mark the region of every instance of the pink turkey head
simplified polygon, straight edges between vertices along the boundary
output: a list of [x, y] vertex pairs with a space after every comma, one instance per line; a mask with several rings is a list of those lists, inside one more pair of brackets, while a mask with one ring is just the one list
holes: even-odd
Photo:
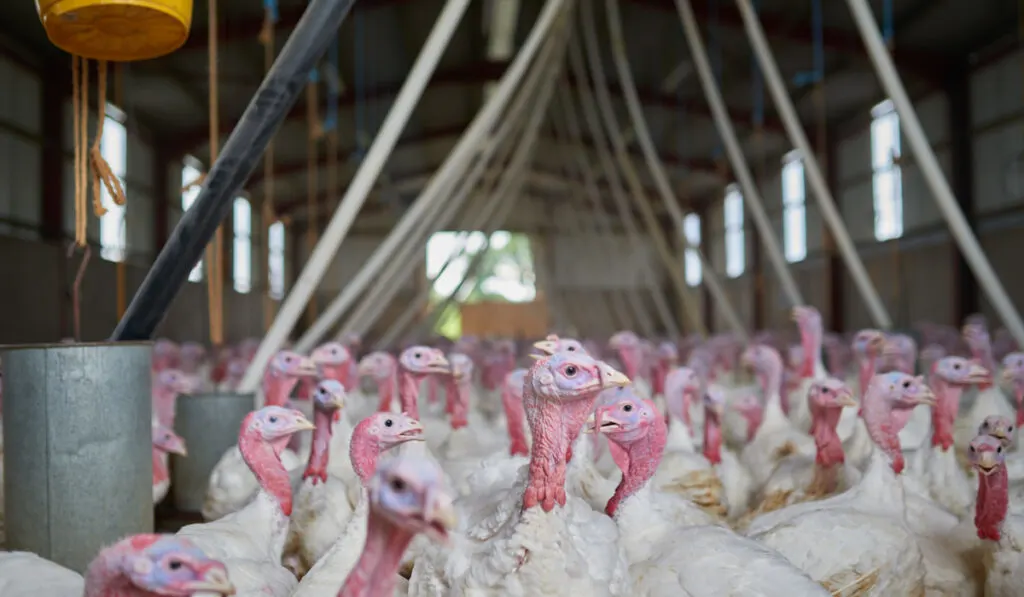
[[855, 354], [861, 359], [872, 358], [876, 358], [881, 355], [886, 346], [886, 340], [885, 336], [881, 331], [874, 329], [865, 329], [860, 331], [856, 334], [852, 343], [852, 348]]
[[626, 376], [602, 362], [580, 353], [560, 352], [540, 360], [534, 364], [533, 389], [537, 395], [551, 401], [560, 402], [573, 401], [592, 396], [605, 389], [629, 385], [630, 381]]
[[399, 358], [399, 364], [406, 371], [414, 375], [423, 376], [434, 374], [450, 374], [449, 364], [442, 351], [424, 346], [413, 346], [403, 351]]
[[595, 406], [594, 413], [585, 425], [585, 430], [589, 432], [596, 431], [607, 436], [610, 440], [622, 445], [627, 445], [646, 435], [649, 428], [657, 423], [660, 418], [653, 404], [639, 398], [631, 386], [625, 386], [604, 390], [599, 396]]
[[187, 451], [185, 443], [183, 439], [171, 430], [159, 424], [153, 424], [153, 446], [163, 452], [170, 454], [176, 454], [182, 456], [187, 456]]
[[376, 351], [367, 355], [360, 360], [358, 367], [358, 372], [360, 376], [368, 376], [379, 382], [383, 380], [389, 379], [396, 373], [398, 361], [389, 353], [381, 351]]
[[319, 346], [311, 353], [310, 357], [316, 365], [321, 366], [336, 367], [347, 363], [351, 357], [349, 351], [343, 343], [339, 342], [329, 342]]
[[449, 540], [448, 532], [456, 527], [457, 521], [452, 494], [445, 486], [444, 473], [436, 462], [421, 456], [404, 455], [380, 464], [368, 486], [371, 516], [380, 516], [410, 534], [422, 533], [434, 541], [445, 543]]
[[180, 355], [178, 345], [169, 339], [162, 338], [157, 340], [154, 344], [152, 352], [152, 368], [156, 371], [162, 371], [168, 369], [177, 367]]
[[314, 429], [314, 425], [299, 411], [278, 406], [267, 406], [251, 413], [243, 420], [241, 435], [271, 446], [278, 455], [283, 451], [292, 435], [299, 432]]
[[1002, 443], [999, 439], [986, 434], [987, 435], [979, 435], [972, 440], [969, 446], [968, 455], [970, 463], [981, 475], [988, 476], [993, 474], [996, 470], [1005, 465], [1005, 453]]
[[346, 392], [343, 385], [336, 380], [330, 379], [320, 380], [312, 397], [315, 410], [332, 416], [344, 407], [346, 396]]
[[827, 378], [813, 382], [809, 389], [808, 399], [812, 407], [812, 413], [815, 407], [821, 409], [841, 409], [845, 407], [856, 407], [857, 403], [850, 388], [841, 380], [834, 378]]
[[968, 345], [974, 358], [985, 364], [992, 358], [992, 350], [990, 337], [988, 332], [984, 325], [976, 323], [970, 323], [965, 325], [962, 332], [964, 340]]
[[470, 357], [462, 353], [454, 352], [448, 355], [447, 360], [450, 366], [450, 372], [456, 382], [464, 383], [468, 383], [472, 381], [473, 371], [474, 366]]
[[561, 338], [555, 334], [547, 335], [545, 340], [536, 342], [532, 345], [544, 354], [551, 355], [560, 352], [578, 352], [588, 354], [581, 342], [572, 338]]
[[319, 374], [315, 363], [309, 358], [294, 352], [286, 350], [281, 350], [274, 356], [269, 365], [269, 369], [274, 377], [289, 378], [315, 377]]
[[369, 436], [373, 437], [382, 450], [387, 450], [410, 441], [423, 441], [423, 426], [419, 421], [403, 413], [385, 413], [377, 412], [363, 420], [366, 424], [365, 431]]
[[115, 578], [120, 577], [145, 594], [164, 597], [190, 597], [195, 594], [202, 593], [227, 596], [235, 592], [223, 563], [208, 557], [187, 538], [168, 535], [143, 534], [131, 536], [101, 551], [90, 566], [86, 576], [85, 594], [114, 594], [118, 592], [113, 585], [119, 584]]
[[679, 352], [677, 347], [674, 342], [664, 341], [659, 344], [657, 348], [657, 357], [661, 362], [669, 364], [675, 364], [679, 358]]
[[1001, 442], [1004, 448], [1009, 449], [1013, 442], [1014, 434], [1014, 422], [1006, 417], [998, 415], [988, 415], [979, 426], [978, 434], [990, 436], [995, 438]]
[[156, 381], [159, 388], [173, 394], [191, 394], [199, 389], [198, 378], [176, 369], [169, 369], [160, 372], [157, 376]]
[[1024, 352], [1012, 352], [1004, 357], [1002, 361], [1003, 369], [1001, 375], [1002, 381], [1017, 385], [1024, 385]]
[[933, 373], [949, 384], [963, 386], [982, 384], [991, 382], [990, 372], [984, 367], [959, 356], [948, 356], [940, 359], [933, 365]]

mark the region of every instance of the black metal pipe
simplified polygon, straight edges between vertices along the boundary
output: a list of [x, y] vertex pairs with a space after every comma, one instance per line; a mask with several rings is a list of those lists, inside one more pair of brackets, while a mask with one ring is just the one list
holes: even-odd
[[163, 318], [218, 227], [230, 211], [234, 197], [248, 179], [273, 136], [305, 87], [311, 70], [324, 53], [356, 0], [312, 0], [224, 146], [222, 152], [211, 168], [195, 202], [184, 214], [167, 241], [114, 331], [111, 340], [124, 341], [149, 339]]

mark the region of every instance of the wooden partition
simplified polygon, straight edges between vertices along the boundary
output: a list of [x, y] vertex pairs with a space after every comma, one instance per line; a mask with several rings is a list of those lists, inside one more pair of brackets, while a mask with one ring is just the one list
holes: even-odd
[[547, 304], [539, 295], [536, 301], [525, 303], [516, 303], [488, 301], [464, 305], [461, 307], [462, 333], [466, 335], [474, 335], [480, 337], [497, 336], [527, 338], [543, 338], [549, 331]]

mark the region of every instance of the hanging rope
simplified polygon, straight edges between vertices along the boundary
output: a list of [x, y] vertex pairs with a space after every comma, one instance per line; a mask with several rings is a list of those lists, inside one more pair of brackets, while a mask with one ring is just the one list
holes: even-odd
[[[261, 214], [262, 256], [262, 271], [266, 272], [267, 292], [263, 292], [263, 327], [265, 331], [270, 329], [276, 314], [276, 304], [269, 294], [269, 225], [276, 220], [274, 205], [275, 188], [274, 167], [274, 143], [271, 139], [264, 154], [264, 171], [263, 200]], [[264, 45], [264, 63], [265, 72], [269, 72], [275, 57], [275, 26], [279, 18], [276, 0], [264, 0], [265, 16], [263, 27], [258, 40]]]
[[[215, 347], [223, 345], [223, 286], [224, 282], [223, 267], [223, 224], [218, 227], [213, 240], [206, 248], [206, 259], [208, 266], [207, 287], [210, 329], [209, 334], [211, 344]], [[219, 90], [217, 22], [217, 0], [208, 0], [208, 26], [209, 124], [210, 166], [216, 161], [219, 151]]]
[[[127, 307], [127, 256], [125, 253], [116, 265], [116, 306], [119, 319], [123, 317]], [[114, 103], [120, 108], [124, 109], [125, 105], [123, 102], [123, 63], [115, 63], [114, 72]], [[126, 226], [127, 216], [121, 220], [121, 227]]]

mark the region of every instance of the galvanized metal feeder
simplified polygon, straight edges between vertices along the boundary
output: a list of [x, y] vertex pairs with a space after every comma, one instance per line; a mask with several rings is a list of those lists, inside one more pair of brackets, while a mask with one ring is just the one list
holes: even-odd
[[4, 378], [4, 488], [7, 549], [29, 551], [82, 573], [100, 549], [130, 534], [153, 532], [152, 475], [151, 343], [131, 342], [11, 346], [3, 348]]

